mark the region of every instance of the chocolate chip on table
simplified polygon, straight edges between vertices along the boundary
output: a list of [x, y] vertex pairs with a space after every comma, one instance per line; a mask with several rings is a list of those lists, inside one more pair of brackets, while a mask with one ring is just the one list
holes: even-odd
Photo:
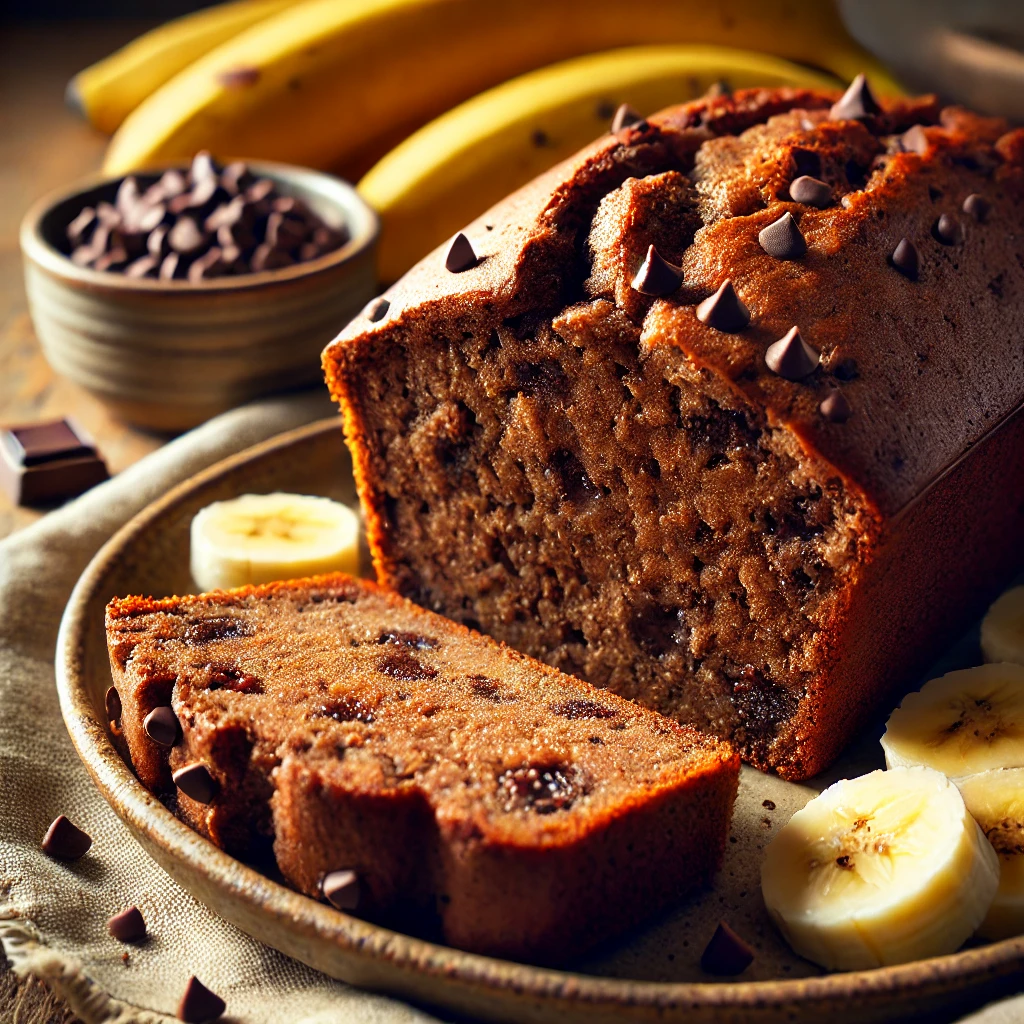
[[820, 354], [804, 341], [797, 327], [793, 326], [784, 337], [770, 345], [766, 352], [765, 361], [771, 371], [788, 380], [799, 381], [806, 377], [816, 369], [820, 361]]
[[195, 762], [172, 772], [172, 780], [177, 788], [183, 793], [197, 802], [203, 804], [211, 804], [218, 788], [216, 783], [205, 764], [199, 762]]
[[900, 145], [903, 150], [907, 152], [912, 152], [923, 156], [928, 152], [930, 144], [928, 137], [922, 125], [918, 124], [913, 126], [901, 135], [899, 139]]
[[122, 703], [116, 687], [110, 685], [105, 694], [104, 705], [108, 723], [119, 723], [122, 715]]
[[478, 258], [470, 240], [463, 232], [459, 232], [453, 239], [449, 246], [445, 260], [445, 269], [452, 273], [459, 273], [469, 269], [476, 265]]
[[932, 233], [936, 240], [945, 245], [957, 245], [963, 241], [963, 233], [959, 222], [953, 217], [947, 214], [942, 214], [933, 226]]
[[750, 324], [750, 313], [737, 294], [730, 279], [726, 279], [716, 292], [697, 306], [696, 315], [701, 322], [724, 333], [738, 333]]
[[873, 94], [863, 73], [857, 75], [839, 101], [832, 106], [829, 112], [829, 120], [861, 120], [881, 112], [881, 108]]
[[848, 401], [838, 388], [833, 388], [819, 406], [820, 413], [828, 421], [840, 424], [845, 423], [850, 417], [853, 411]]
[[707, 973], [720, 976], [733, 976], [741, 974], [755, 960], [755, 951], [723, 920], [718, 925], [715, 932], [701, 956], [701, 968]]
[[642, 121], [643, 117], [628, 104], [623, 103], [616, 110], [613, 116], [610, 129], [612, 134], [618, 133], [624, 128], [629, 127]]
[[321, 884], [321, 890], [325, 899], [338, 910], [356, 910], [360, 900], [360, 888], [358, 876], [353, 870], [344, 869], [330, 872], [325, 875]]
[[978, 193], [971, 193], [964, 201], [962, 207], [962, 211], [973, 218], [977, 223], [984, 223], [991, 209], [991, 205], [988, 200]]
[[371, 322], [378, 322], [386, 315], [390, 307], [390, 302], [386, 298], [378, 297], [370, 302], [365, 308], [365, 314]]
[[807, 252], [806, 242], [792, 214], [787, 211], [780, 218], [761, 230], [758, 235], [758, 241], [762, 249], [774, 258], [786, 260], [799, 258]]
[[662, 297], [673, 293], [681, 286], [683, 274], [681, 269], [667, 262], [658, 252], [653, 243], [649, 248], [642, 264], [631, 283], [631, 287], [641, 294], [656, 297]]
[[207, 988], [193, 975], [189, 980], [178, 1004], [177, 1017], [188, 1024], [205, 1024], [221, 1017], [226, 1009], [225, 1001]]
[[48, 828], [41, 845], [43, 852], [52, 857], [63, 860], [77, 860], [86, 854], [92, 845], [92, 838], [63, 815], [59, 815]]
[[795, 202], [821, 209], [831, 206], [833, 202], [832, 190], [826, 182], [808, 175], [803, 175], [792, 182], [789, 190], [790, 198]]
[[180, 726], [172, 707], [168, 706], [160, 706], [155, 708], [146, 715], [143, 721], [143, 728], [149, 738], [161, 747], [173, 747], [178, 741], [180, 737]]
[[907, 238], [902, 238], [891, 255], [890, 260], [892, 266], [910, 280], [917, 281], [919, 274], [919, 256], [916, 248]]
[[121, 942], [134, 942], [142, 940], [147, 935], [145, 920], [137, 907], [132, 906], [110, 917], [108, 921], [108, 931], [111, 936]]

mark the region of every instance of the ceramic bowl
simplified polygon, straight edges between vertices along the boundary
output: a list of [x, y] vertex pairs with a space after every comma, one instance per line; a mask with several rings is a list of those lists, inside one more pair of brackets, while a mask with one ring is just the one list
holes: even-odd
[[[249, 165], [256, 175], [273, 179], [281, 193], [301, 199], [331, 227], [346, 227], [350, 237], [343, 247], [316, 259], [283, 268], [192, 283], [132, 278], [74, 265], [67, 254], [66, 227], [83, 206], [113, 201], [120, 178], [97, 177], [39, 200], [23, 218], [20, 235], [30, 313], [45, 356], [55, 370], [95, 394], [122, 419], [154, 430], [174, 432], [187, 429], [221, 412], [259, 396], [320, 381], [320, 351], [375, 293], [375, 251], [379, 228], [375, 214], [346, 182], [320, 172], [279, 164], [255, 162]], [[160, 177], [158, 172], [136, 175], [143, 187]]]

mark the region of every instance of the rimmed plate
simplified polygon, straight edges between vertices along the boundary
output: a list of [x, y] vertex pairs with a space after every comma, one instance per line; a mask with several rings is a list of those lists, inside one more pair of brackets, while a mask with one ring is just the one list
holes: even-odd
[[[804, 787], [745, 768], [725, 863], [714, 888], [629, 938], [564, 972], [477, 956], [381, 928], [297, 894], [223, 852], [182, 824], [141, 786], [109, 740], [102, 706], [110, 678], [102, 613], [111, 596], [137, 593], [160, 595], [189, 592], [188, 529], [193, 513], [212, 501], [242, 493], [279, 490], [326, 495], [355, 504], [351, 468], [338, 421], [331, 419], [292, 431], [225, 460], [190, 479], [138, 514], [99, 551], [76, 585], [61, 623], [56, 664], [62, 713], [77, 750], [98, 788], [150, 855], [182, 886], [228, 921], [283, 952], [346, 982], [445, 1010], [493, 1021], [598, 1024], [617, 1022], [820, 1022], [846, 1024], [922, 1018], [947, 1019], [1018, 983], [1024, 969], [1024, 937], [901, 966], [854, 973], [825, 974], [791, 953], [766, 918], [757, 884], [761, 849], [777, 830], [820, 787], [843, 775], [857, 774], [882, 764], [875, 734], [824, 777]], [[740, 980], [712, 979], [699, 970], [700, 952], [722, 917], [756, 946], [759, 957]], [[969, 639], [940, 668], [969, 663], [974, 653]]]

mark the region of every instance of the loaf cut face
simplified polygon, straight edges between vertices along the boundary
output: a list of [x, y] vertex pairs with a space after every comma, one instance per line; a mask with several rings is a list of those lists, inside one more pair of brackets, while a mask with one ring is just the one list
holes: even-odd
[[[738, 782], [739, 758], [728, 745], [582, 682], [364, 581], [334, 575], [185, 598], [113, 600], [107, 610], [108, 646], [122, 713], [113, 730], [144, 785], [163, 796], [185, 821], [231, 853], [254, 856], [271, 846], [280, 871], [295, 888], [322, 899], [324, 878], [339, 870], [356, 873], [359, 915], [400, 927], [424, 930], [464, 949], [533, 961], [563, 962], [646, 919], [710, 880], [721, 859]], [[154, 709], [170, 707], [178, 727], [172, 745], [146, 721]], [[181, 768], [200, 772], [206, 793], [180, 778]]]
[[[343, 412], [379, 582], [559, 668], [735, 742], [746, 760], [800, 779], [824, 769], [855, 731], [1024, 561], [1024, 417], [1016, 414], [1024, 400], [1024, 132], [929, 99], [883, 101], [881, 112], [856, 121], [829, 118], [836, 95], [785, 89], [753, 90], [676, 107], [605, 138], [501, 203], [465, 230], [480, 259], [464, 273], [448, 273], [440, 248], [386, 293], [389, 310], [377, 323], [358, 316], [324, 352], [326, 378]], [[666, 294], [646, 295], [635, 279], [651, 246], [682, 273], [682, 285]], [[697, 311], [728, 279], [749, 315], [749, 325]], [[806, 350], [768, 355], [796, 326]]]

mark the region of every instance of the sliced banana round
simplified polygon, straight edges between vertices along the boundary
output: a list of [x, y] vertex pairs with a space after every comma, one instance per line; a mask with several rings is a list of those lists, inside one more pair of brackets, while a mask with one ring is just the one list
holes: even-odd
[[908, 695], [890, 717], [881, 741], [888, 767], [927, 765], [954, 779], [996, 768], [1024, 766], [1024, 666], [1004, 662], [955, 671], [930, 681], [919, 691]]
[[995, 601], [983, 619], [981, 627], [981, 647], [985, 662], [1009, 662], [1024, 665], [1024, 586], [1018, 586], [1007, 591]]
[[878, 771], [834, 784], [796, 813], [768, 846], [762, 868], [762, 893], [768, 910], [794, 951], [831, 970], [873, 968], [954, 952], [975, 930], [985, 916], [998, 885], [999, 866], [996, 854], [967, 810], [958, 789], [941, 774], [925, 767]]
[[981, 937], [996, 940], [1024, 934], [1024, 768], [988, 770], [957, 782], [967, 807], [998, 854], [1000, 865], [1000, 878], [998, 890], [987, 914], [977, 931]]
[[359, 562], [359, 518], [349, 506], [321, 497], [277, 492], [270, 494], [247, 494], [234, 499], [213, 503], [200, 511], [192, 520], [190, 565], [193, 578], [202, 590], [222, 589], [337, 571], [357, 574]]

